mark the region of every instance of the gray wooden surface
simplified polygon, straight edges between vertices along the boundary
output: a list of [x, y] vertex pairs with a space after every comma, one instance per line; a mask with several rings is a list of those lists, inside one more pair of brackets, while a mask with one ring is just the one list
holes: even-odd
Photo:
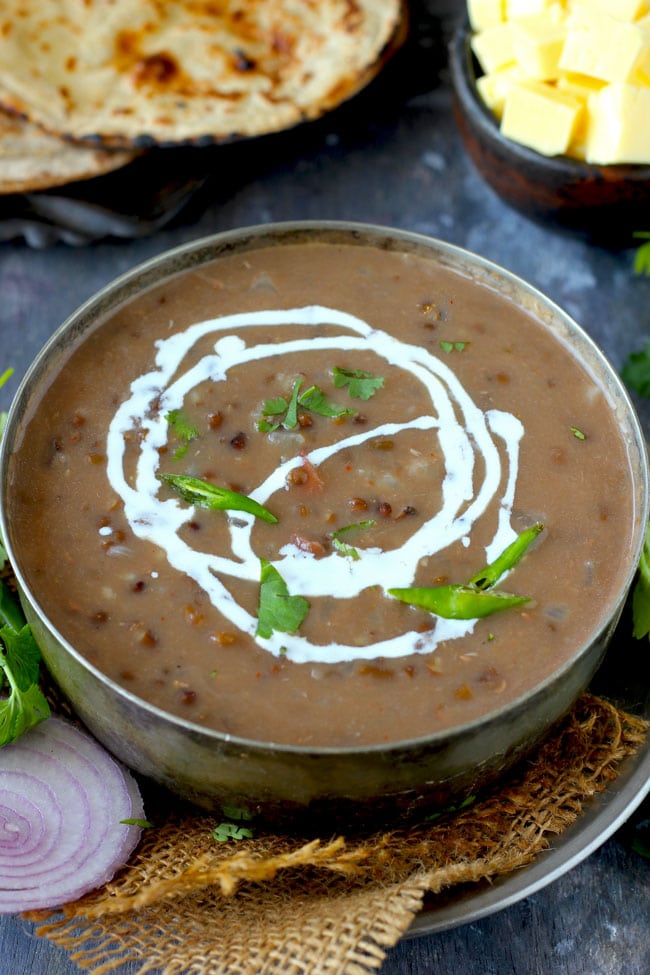
[[[60, 244], [38, 250], [16, 239], [0, 245], [0, 370], [11, 363], [19, 376], [52, 330], [83, 300], [122, 271], [174, 245], [222, 229], [284, 219], [319, 218], [352, 219], [402, 227], [443, 238], [480, 253], [525, 277], [566, 308], [607, 352], [617, 367], [650, 336], [650, 280], [633, 275], [631, 250], [611, 251], [528, 221], [504, 207], [479, 178], [464, 155], [453, 123], [446, 67], [446, 42], [463, 6], [458, 0], [426, 0], [415, 4], [410, 46], [366, 92], [323, 120], [294, 131], [246, 145], [221, 147], [217, 152], [195, 154], [197, 170], [209, 164], [214, 174], [196, 203], [171, 226], [138, 240], [111, 239], [76, 247]], [[577, 866], [537, 893], [477, 922], [406, 940], [390, 951], [381, 975], [481, 973], [488, 975], [648, 975], [650, 971], [650, 862], [629, 850], [629, 824]], [[0, 919], [0, 975], [73, 975], [77, 970], [63, 952], [34, 937], [29, 925], [15, 918]], [[0, 408], [7, 406], [14, 384], [0, 393]], [[650, 410], [639, 403], [646, 429], [650, 431]], [[650, 818], [647, 801], [635, 818]], [[119, 975], [132, 975], [138, 966], [122, 967]]]

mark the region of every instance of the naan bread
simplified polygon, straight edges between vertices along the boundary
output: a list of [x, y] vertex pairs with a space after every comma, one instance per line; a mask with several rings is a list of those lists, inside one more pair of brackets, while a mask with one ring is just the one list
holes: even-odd
[[75, 139], [124, 146], [212, 141], [276, 131], [322, 114], [358, 90], [379, 67], [399, 28], [402, 16], [401, 0], [112, 0], [0, 0], [0, 103], [19, 112], [53, 132]]
[[123, 166], [132, 160], [138, 153], [72, 145], [58, 138], [45, 133], [34, 125], [21, 119], [15, 118], [0, 110], [0, 194], [29, 192], [98, 176]]

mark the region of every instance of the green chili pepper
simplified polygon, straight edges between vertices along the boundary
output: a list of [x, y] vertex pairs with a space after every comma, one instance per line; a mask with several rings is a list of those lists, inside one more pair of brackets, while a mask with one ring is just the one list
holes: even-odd
[[487, 592], [470, 586], [456, 585], [445, 585], [447, 586], [398, 589], [388, 589], [389, 594], [406, 603], [426, 610], [446, 619], [468, 620], [484, 618], [496, 612], [529, 602], [531, 598], [517, 596], [495, 590]]
[[174, 474], [159, 474], [159, 479], [176, 491], [182, 499], [190, 504], [213, 510], [240, 510], [254, 515], [270, 523], [277, 523], [277, 517], [257, 502], [247, 496], [234, 491], [213, 485], [208, 482], [188, 475]]
[[480, 619], [500, 611], [530, 602], [530, 597], [515, 595], [492, 589], [504, 573], [513, 568], [520, 560], [531, 543], [543, 529], [543, 525], [538, 523], [520, 534], [495, 560], [477, 574], [465, 585], [449, 585], [434, 587], [420, 587], [400, 589], [389, 589], [388, 593], [403, 602], [426, 610], [446, 619]]
[[488, 589], [495, 585], [504, 573], [513, 568], [520, 560], [533, 540], [543, 531], [543, 524], [537, 523], [524, 531], [490, 564], [478, 573], [468, 582], [468, 586], [474, 587], [480, 590]]

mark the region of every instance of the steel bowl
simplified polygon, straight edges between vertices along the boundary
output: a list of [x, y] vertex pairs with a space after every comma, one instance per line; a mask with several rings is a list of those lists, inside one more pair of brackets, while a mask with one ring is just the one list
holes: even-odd
[[[441, 808], [490, 784], [530, 750], [571, 707], [599, 667], [638, 567], [649, 512], [648, 463], [644, 439], [635, 411], [615, 371], [591, 339], [565, 312], [527, 283], [486, 260], [450, 244], [399, 230], [336, 222], [305, 222], [262, 226], [226, 232], [176, 248], [120, 276], [79, 308], [54, 334], [29, 369], [12, 404], [0, 452], [0, 529], [16, 574], [24, 610], [51, 674], [86, 726], [113, 753], [133, 769], [196, 804], [215, 811], [226, 805], [247, 809], [265, 825], [306, 829], [411, 818], [433, 808]], [[606, 392], [628, 445], [634, 475], [636, 521], [625, 580], [606, 620], [559, 670], [524, 696], [476, 721], [418, 739], [363, 747], [299, 747], [233, 737], [192, 723], [158, 709], [107, 678], [55, 629], [27, 584], [22, 570], [20, 543], [5, 515], [12, 486], [10, 460], [26, 417], [32, 415], [35, 398], [56, 365], [95, 322], [146, 289], [185, 269], [194, 268], [223, 254], [314, 239], [360, 244], [421, 254], [500, 291], [545, 322], [584, 363]]]

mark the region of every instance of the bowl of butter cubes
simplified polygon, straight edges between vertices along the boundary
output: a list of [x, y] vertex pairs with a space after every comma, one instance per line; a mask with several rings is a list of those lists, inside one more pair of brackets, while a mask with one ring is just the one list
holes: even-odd
[[634, 246], [634, 234], [650, 227], [650, 0], [467, 0], [467, 18], [455, 32], [450, 47], [450, 71], [454, 96], [454, 112], [467, 153], [487, 183], [506, 203], [539, 222], [556, 224], [581, 233], [600, 245]]

